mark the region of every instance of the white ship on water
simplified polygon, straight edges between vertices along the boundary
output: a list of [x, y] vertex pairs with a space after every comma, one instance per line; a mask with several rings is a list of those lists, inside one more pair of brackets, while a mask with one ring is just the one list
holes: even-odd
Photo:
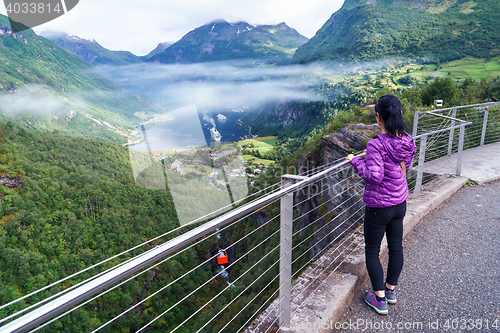
[[219, 113], [217, 116], [218, 119], [222, 120], [226, 120], [227, 118], [227, 117]]
[[221, 135], [214, 126], [210, 129], [210, 133], [212, 137], [215, 141], [220, 141], [222, 136]]

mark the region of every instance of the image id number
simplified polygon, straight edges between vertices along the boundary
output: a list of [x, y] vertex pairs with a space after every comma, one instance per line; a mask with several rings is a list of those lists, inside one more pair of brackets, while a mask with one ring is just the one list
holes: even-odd
[[9, 3], [6, 10], [9, 15], [12, 13], [18, 14], [22, 13], [25, 14], [29, 13], [33, 14], [37, 13], [41, 14], [46, 13], [59, 13], [63, 11], [60, 7], [60, 3], [57, 3], [52, 9], [50, 3], [45, 4], [43, 3], [36, 3]]
[[442, 327], [444, 329], [450, 329], [454, 330], [458, 329], [463, 330], [476, 330], [489, 329], [491, 328], [496, 330], [500, 328], [500, 324], [498, 320], [490, 321], [487, 319], [475, 319], [477, 320], [471, 319], [446, 319]]

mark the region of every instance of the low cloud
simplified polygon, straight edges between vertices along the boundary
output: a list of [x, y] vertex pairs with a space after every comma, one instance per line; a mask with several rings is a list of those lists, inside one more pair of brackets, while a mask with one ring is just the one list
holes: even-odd
[[46, 88], [38, 86], [27, 86], [14, 92], [5, 94], [0, 96], [0, 108], [3, 113], [8, 116], [16, 116], [23, 113], [26, 113], [42, 115], [57, 115], [63, 113], [68, 112], [69, 108], [68, 104], [56, 96]]
[[255, 67], [256, 60], [249, 61], [245, 60], [190, 64], [174, 64], [170, 65], [146, 63], [126, 66], [102, 68], [106, 75], [122, 85], [127, 90], [152, 100], [171, 110], [187, 105], [196, 104], [202, 112], [209, 110], [252, 108], [257, 108], [269, 102], [284, 101], [321, 101], [325, 98], [316, 92], [316, 87], [322, 83], [332, 82], [332, 78], [340, 79], [340, 75], [360, 74], [364, 71], [371, 71], [394, 62], [391, 58], [381, 61], [351, 65], [331, 62], [323, 62], [304, 65], [296, 65], [269, 67]]
[[282, 100], [299, 101], [313, 101], [322, 100], [322, 97], [315, 93], [314, 88], [324, 79], [315, 72], [318, 66], [286, 66], [265, 68], [253, 67], [246, 67], [241, 61], [237, 63], [230, 62], [172, 65], [147, 64], [133, 65], [122, 67], [108, 67], [102, 69], [109, 77], [123, 85], [127, 90], [155, 101], [168, 109], [174, 109], [185, 105], [196, 104], [202, 108], [217, 109], [240, 108], [244, 106], [254, 108], [269, 102]]

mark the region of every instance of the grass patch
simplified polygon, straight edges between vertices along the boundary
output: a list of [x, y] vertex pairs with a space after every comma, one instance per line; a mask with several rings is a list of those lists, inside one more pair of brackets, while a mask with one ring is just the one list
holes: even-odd
[[469, 76], [470, 76], [476, 79], [479, 79], [487, 77], [495, 77], [500, 76], [500, 58], [495, 58], [489, 61], [485, 59], [478, 59], [470, 57], [446, 63], [442, 65], [438, 71], [446, 74], [451, 73], [449, 75], [456, 79], [462, 80]]
[[264, 159], [258, 158], [252, 155], [242, 155], [243, 160], [246, 161], [250, 161], [255, 164], [259, 164], [270, 165], [275, 163], [275, 161], [271, 160]]
[[269, 137], [264, 137], [255, 139], [251, 139], [242, 141], [239, 144], [240, 146], [246, 144], [252, 143], [254, 146], [254, 148], [248, 148], [252, 150], [257, 150], [262, 154], [264, 155], [273, 149], [273, 148], [277, 143], [279, 141], [276, 137], [272, 136], [267, 136]]
[[354, 87], [364, 87], [370, 89], [375, 92], [382, 88], [387, 88], [391, 90], [407, 88], [411, 86], [426, 83], [429, 79], [437, 77], [445, 77], [450, 76], [453, 80], [462, 81], [468, 77], [478, 80], [485, 78], [495, 78], [500, 76], [500, 57], [485, 59], [471, 57], [468, 57], [449, 62], [437, 64], [422, 64], [414, 63], [399, 67], [392, 67], [382, 70], [378, 69], [373, 72], [349, 76]]
[[[394, 74], [397, 79], [403, 76], [408, 75], [414, 76], [419, 83], [430, 76], [450, 76], [456, 80], [462, 80], [467, 77], [471, 77], [475, 79], [479, 79], [488, 77], [492, 78], [500, 76], [500, 57], [493, 58], [489, 60], [469, 57], [437, 65], [436, 64], [420, 65], [412, 64], [404, 67]], [[409, 69], [410, 73], [405, 72]]]
[[204, 173], [208, 175], [209, 175], [215, 170], [211, 167], [206, 165], [185, 165], [185, 166], [190, 168], [196, 171]]

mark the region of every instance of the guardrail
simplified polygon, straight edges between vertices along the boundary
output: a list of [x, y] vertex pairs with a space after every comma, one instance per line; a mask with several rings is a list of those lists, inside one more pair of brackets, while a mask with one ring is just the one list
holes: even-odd
[[[417, 142], [419, 149], [418, 161], [417, 172], [409, 175], [415, 183], [414, 198], [419, 197], [424, 171], [423, 164], [432, 160], [442, 159], [443, 165], [443, 173], [453, 173], [461, 176], [462, 150], [472, 148], [495, 142], [500, 141], [500, 102], [495, 102], [455, 107], [422, 112], [415, 112], [412, 135]], [[453, 154], [457, 155], [456, 165], [452, 163], [450, 158]], [[459, 135], [454, 134], [459, 129]], [[464, 130], [467, 125], [467, 131]]]
[[[37, 330], [69, 313], [65, 311], [86, 300], [90, 300], [101, 291], [121, 281], [130, 281], [126, 279], [145, 269], [155, 265], [166, 257], [183, 248], [198, 242], [211, 233], [217, 233], [233, 222], [237, 222], [255, 212], [281, 200], [281, 213], [271, 219], [274, 220], [281, 215], [281, 227], [273, 235], [280, 234], [280, 243], [273, 250], [280, 248], [280, 256], [279, 260], [280, 270], [280, 298], [282, 298], [283, 313], [280, 320], [284, 326], [289, 325], [289, 299], [291, 286], [292, 266], [292, 237], [302, 233], [305, 228], [300, 228], [293, 233], [293, 222], [299, 219], [293, 219], [294, 208], [301, 203], [293, 204], [293, 193], [306, 189], [309, 194], [306, 200], [311, 200], [311, 197], [320, 195], [319, 185], [311, 191], [311, 185], [315, 185], [324, 178], [348, 165], [349, 161], [343, 161], [309, 176], [299, 176], [287, 175], [283, 176], [282, 188], [271, 194], [248, 203], [231, 211], [177, 237], [137, 257], [133, 258], [110, 270], [78, 285], [73, 289], [43, 305], [35, 304], [38, 308], [0, 327], [0, 332], [25, 332], [33, 329]], [[225, 271], [235, 262], [224, 268]], [[15, 314], [4, 319], [11, 319]], [[347, 187], [346, 192], [353, 188]], [[302, 245], [303, 241], [295, 247]], [[358, 201], [358, 206], [363, 205]], [[271, 222], [267, 221], [265, 226]], [[140, 329], [146, 328], [149, 324]]]
[[[500, 121], [500, 102], [489, 102], [491, 103], [476, 104], [464, 106], [460, 106], [423, 112], [416, 111], [414, 119], [412, 136], [414, 136], [449, 126], [453, 127], [457, 118], [463, 121], [471, 122], [469, 129], [468, 136], [465, 140], [465, 144], [464, 149], [466, 149], [494, 142], [499, 141], [500, 129], [499, 125]], [[450, 133], [450, 143], [448, 153], [451, 154], [451, 147], [453, 140], [453, 133]], [[437, 117], [443, 118], [440, 121]]]
[[[362, 192], [364, 187], [361, 179], [354, 175], [348, 161], [336, 161], [330, 164], [308, 171], [307, 175], [282, 175], [281, 188], [273, 186], [270, 194], [257, 198], [176, 237], [138, 256], [132, 258], [23, 309], [13, 313], [0, 320], [2, 333], [36, 331], [44, 328], [48, 325], [127, 283], [190, 249], [233, 229], [244, 228], [250, 216], [268, 211], [256, 226], [223, 249], [228, 251], [237, 246], [243, 246], [250, 236], [260, 232], [262, 236], [257, 244], [237, 258], [233, 258], [210, 277], [171, 305], [160, 306], [159, 315], [133, 329], [138, 332], [145, 330], [181, 303], [192, 299], [207, 285], [220, 283], [222, 276], [226, 276], [227, 287], [216, 287], [210, 300], [191, 313], [178, 325], [169, 329], [172, 333], [197, 316], [204, 318], [196, 328], [198, 333], [205, 330], [225, 332], [240, 325], [242, 330], [279, 292], [279, 325], [284, 328], [290, 327], [292, 278], [299, 274], [329, 247], [338, 246], [347, 251], [344, 242], [352, 231], [360, 227], [363, 216]], [[408, 170], [408, 182], [415, 182], [414, 196], [418, 196], [424, 179], [424, 165], [426, 161], [457, 153], [459, 158], [454, 173], [461, 174], [461, 154], [465, 147], [499, 141], [500, 135], [498, 102], [416, 113], [412, 136], [418, 143], [419, 149], [417, 170]], [[115, 315], [104, 323], [94, 324], [93, 333], [117, 323], [125, 316], [132, 316], [139, 305], [147, 303], [166, 289], [176, 285], [186, 276], [204, 268], [220, 254], [218, 250], [202, 263], [193, 263], [191, 270], [167, 280], [163, 287], [140, 300], [134, 300], [131, 307]], [[131, 249], [118, 255], [5, 305], [0, 306], [0, 310], [54, 287], [109, 260], [130, 252]], [[223, 316], [229, 306], [237, 306], [230, 317], [218, 326], [213, 323], [215, 318]], [[478, 107], [486, 109], [480, 123], [482, 133], [475, 130], [478, 122], [470, 113], [475, 110], [479, 113]], [[231, 280], [227, 277], [232, 269], [246, 261], [246, 270]], [[263, 246], [267, 249], [262, 257], [250, 259], [255, 249]], [[225, 292], [230, 292], [231, 298], [227, 299], [224, 306], [213, 306], [222, 299]], [[247, 281], [251, 269], [257, 269], [252, 281]], [[243, 298], [251, 299], [245, 304], [234, 304]], [[466, 126], [472, 127], [476, 132], [467, 135]], [[258, 301], [258, 305], [253, 305], [254, 312], [249, 311], [250, 305]], [[161, 235], [135, 248], [159, 239]], [[273, 224], [280, 217], [280, 226]], [[257, 282], [263, 287], [253, 288]], [[212, 317], [202, 317], [205, 312]], [[459, 129], [458, 139], [454, 134]], [[458, 118], [462, 113], [465, 119]], [[275, 270], [277, 274], [269, 276]]]

